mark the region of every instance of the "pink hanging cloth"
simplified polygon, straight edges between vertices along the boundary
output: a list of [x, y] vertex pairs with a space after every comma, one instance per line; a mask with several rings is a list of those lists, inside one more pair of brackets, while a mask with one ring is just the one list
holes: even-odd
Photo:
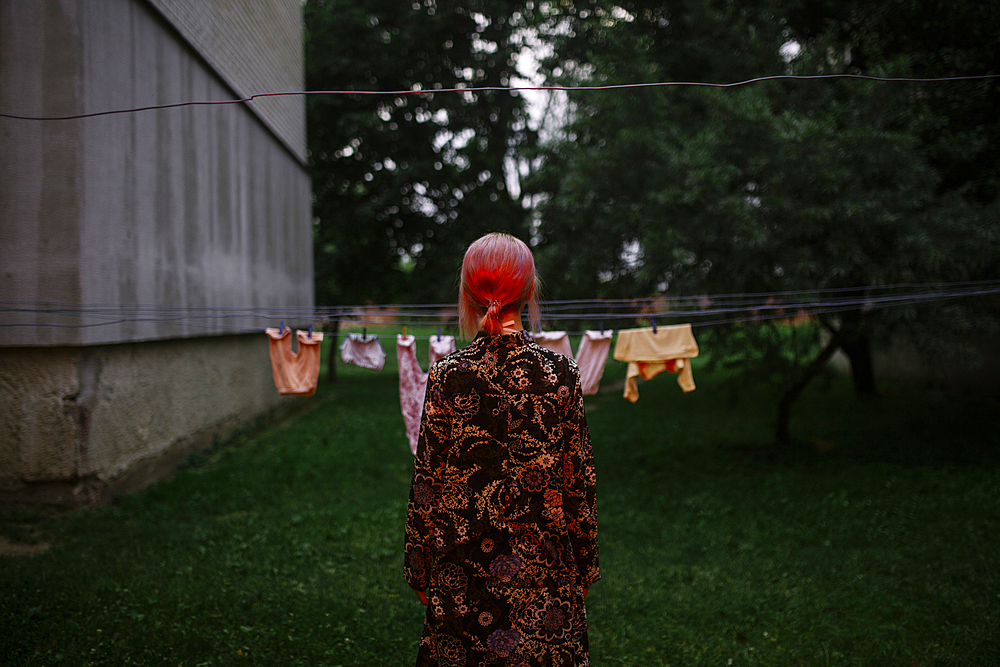
[[[416, 357], [415, 337], [411, 335], [397, 335], [397, 354], [399, 373], [400, 403], [407, 436], [412, 454], [416, 454], [417, 445], [428, 374], [422, 371]], [[454, 336], [433, 336], [430, 342], [430, 360], [431, 366], [439, 359], [456, 350]]]
[[453, 336], [447, 336], [437, 335], [430, 338], [430, 364], [432, 365], [441, 358], [456, 351], [456, 344]]
[[353, 333], [349, 333], [344, 339], [340, 347], [342, 360], [347, 363], [377, 371], [381, 371], [384, 365], [385, 355], [377, 336]]
[[[599, 386], [609, 354], [612, 334], [610, 330], [605, 332], [591, 331], [587, 330], [582, 337], [575, 358], [581, 374], [581, 386], [583, 395], [593, 395], [598, 392]], [[541, 346], [570, 358], [574, 358], [567, 332], [563, 331], [531, 333], [532, 339]]]
[[612, 336], [612, 331], [596, 331], [586, 330], [577, 349], [576, 359], [581, 375], [581, 385], [583, 395], [593, 395], [598, 392], [599, 386], [609, 355]]
[[297, 354], [291, 351], [291, 329], [266, 328], [265, 332], [268, 336], [274, 381], [280, 395], [312, 396], [316, 390], [320, 365], [320, 344], [323, 339], [323, 334], [319, 332], [296, 331], [299, 348]]
[[548, 332], [536, 332], [530, 334], [532, 339], [541, 346], [552, 351], [572, 359], [573, 355], [568, 336], [566, 331], [552, 331]]

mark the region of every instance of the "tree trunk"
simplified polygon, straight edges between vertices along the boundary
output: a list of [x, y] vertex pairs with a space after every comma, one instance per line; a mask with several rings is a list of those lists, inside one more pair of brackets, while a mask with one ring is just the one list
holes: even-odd
[[[876, 395], [876, 389], [870, 339], [864, 331], [862, 324], [863, 315], [860, 309], [853, 309], [842, 313], [842, 323], [840, 328], [841, 338], [841, 348], [850, 360], [852, 379], [857, 397], [868, 397]], [[852, 291], [845, 293], [855, 298], [864, 299], [865, 291]]]
[[860, 334], [852, 336], [845, 337], [841, 347], [850, 360], [852, 377], [856, 395], [860, 397], [869, 397], [877, 395], [870, 339], [866, 335]]
[[827, 345], [805, 370], [802, 376], [782, 397], [779, 403], [777, 423], [775, 437], [776, 444], [781, 447], [787, 447], [791, 441], [789, 428], [792, 406], [812, 379], [819, 374], [837, 349], [841, 346], [841, 339], [838, 332], [834, 332]]
[[336, 369], [337, 367], [336, 360], [338, 348], [338, 336], [340, 325], [340, 321], [334, 320], [331, 335], [331, 342], [329, 354], [327, 361], [328, 375], [327, 379], [329, 383], [336, 383]]

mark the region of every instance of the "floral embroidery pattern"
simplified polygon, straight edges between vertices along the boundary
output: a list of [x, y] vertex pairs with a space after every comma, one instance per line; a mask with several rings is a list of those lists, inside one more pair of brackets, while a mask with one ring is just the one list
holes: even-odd
[[534, 491], [534, 492], [543, 491], [548, 484], [549, 476], [545, 470], [539, 466], [530, 466], [522, 471], [520, 478], [520, 482], [523, 488], [529, 492]]
[[487, 639], [487, 646], [494, 652], [501, 656], [506, 656], [515, 650], [520, 640], [520, 634], [515, 630], [511, 629], [505, 630], [501, 629], [493, 632]]
[[516, 576], [520, 569], [522, 561], [517, 555], [500, 555], [494, 559], [490, 565], [490, 573], [502, 581], [508, 582]]
[[542, 664], [562, 667], [590, 665], [583, 590], [599, 579], [595, 493], [596, 480], [577, 367], [573, 361], [534, 344], [523, 332], [490, 337], [481, 335], [470, 346], [435, 363], [430, 370], [407, 512], [404, 573], [409, 585], [430, 597], [416, 665], [531, 667]]
[[571, 603], [558, 600], [550, 600], [535, 611], [536, 626], [539, 636], [546, 641], [553, 641], [563, 638], [572, 629]]
[[480, 405], [480, 400], [479, 396], [474, 389], [470, 393], [457, 395], [453, 399], [454, 409], [457, 414], [467, 419], [473, 417], [479, 411]]

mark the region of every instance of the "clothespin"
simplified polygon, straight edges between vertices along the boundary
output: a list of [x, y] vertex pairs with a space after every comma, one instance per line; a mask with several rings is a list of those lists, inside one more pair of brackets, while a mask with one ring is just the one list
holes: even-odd
[[279, 335], [283, 334], [285, 327], [285, 323], [282, 319], [282, 321], [280, 321], [279, 330]]
[[654, 336], [657, 332], [657, 325], [656, 320], [655, 318], [651, 318], [651, 323], [652, 329]]
[[604, 325], [603, 321], [600, 321], [599, 324], [600, 333], [603, 334], [604, 328], [603, 324]]
[[367, 338], [367, 328], [365, 327], [363, 327], [363, 331], [362, 342], [366, 342]]
[[442, 336], [442, 330], [440, 326], [437, 329], [437, 338], [440, 343]]
[[404, 325], [402, 328], [402, 336], [404, 339], [407, 335], [407, 327]]
[[308, 333], [308, 338], [310, 339], [312, 338], [313, 328], [313, 323], [311, 323], [309, 324]]

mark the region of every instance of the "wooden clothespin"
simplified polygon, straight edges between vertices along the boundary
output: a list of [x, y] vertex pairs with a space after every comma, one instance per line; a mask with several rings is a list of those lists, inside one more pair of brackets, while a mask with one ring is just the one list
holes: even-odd
[[406, 338], [407, 334], [407, 327], [404, 325], [402, 328], [402, 337], [405, 338]]

